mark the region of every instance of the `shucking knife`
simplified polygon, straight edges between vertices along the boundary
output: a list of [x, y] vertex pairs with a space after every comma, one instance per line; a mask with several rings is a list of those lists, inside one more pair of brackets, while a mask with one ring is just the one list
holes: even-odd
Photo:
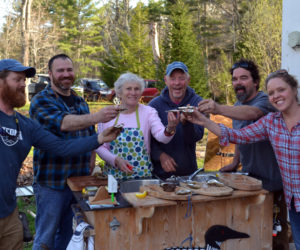
[[118, 184], [117, 180], [112, 176], [114, 175], [108, 175], [108, 191], [111, 195], [111, 201], [114, 202], [115, 200], [114, 194], [117, 193], [118, 188]]

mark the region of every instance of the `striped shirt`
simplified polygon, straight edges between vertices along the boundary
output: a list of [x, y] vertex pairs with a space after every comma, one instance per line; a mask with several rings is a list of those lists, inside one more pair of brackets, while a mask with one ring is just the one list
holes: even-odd
[[[89, 109], [87, 104], [81, 97], [77, 96], [75, 92], [71, 92], [74, 96], [74, 106], [71, 110], [60, 97], [53, 91], [49, 85], [44, 90], [40, 92], [32, 99], [30, 107], [30, 117], [35, 120], [36, 120], [47, 130], [59, 137], [65, 139], [69, 139], [89, 136], [90, 135], [95, 134], [95, 130], [94, 125], [78, 131], [64, 132], [60, 129], [62, 121], [65, 115], [74, 114], [78, 115], [89, 114]], [[91, 152], [71, 157], [59, 157], [46, 151], [35, 148], [34, 151], [33, 163], [34, 173], [34, 183], [38, 183], [55, 189], [64, 189], [66, 186], [66, 179], [71, 176], [79, 176], [88, 175], [89, 171]]]
[[221, 124], [220, 123], [221, 131], [220, 144], [225, 146], [230, 142], [238, 144], [245, 144], [264, 140], [268, 140], [270, 141], [280, 168], [285, 196], [287, 206], [290, 208], [292, 196], [294, 199], [294, 203], [297, 212], [300, 212], [300, 121], [295, 125], [290, 132], [287, 127], [282, 115], [279, 111], [275, 113], [270, 113], [260, 119], [256, 122], [239, 130], [235, 130], [228, 128]]

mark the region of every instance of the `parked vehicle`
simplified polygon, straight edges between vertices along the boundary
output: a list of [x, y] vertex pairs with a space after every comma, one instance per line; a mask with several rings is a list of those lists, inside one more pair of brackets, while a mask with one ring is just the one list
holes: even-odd
[[115, 91], [109, 88], [107, 84], [100, 79], [82, 78], [80, 79], [79, 80], [79, 85], [83, 87], [83, 95], [85, 100], [90, 101], [97, 101], [101, 99], [106, 99], [106, 100], [114, 102], [114, 98], [116, 97], [115, 92]]
[[49, 82], [50, 84], [50, 79], [48, 74], [36, 74], [36, 76], [35, 77], [30, 79], [30, 83], [28, 86], [28, 97], [30, 101], [35, 95], [46, 87]]
[[145, 83], [145, 88], [142, 94], [141, 98], [141, 102], [147, 103], [151, 101], [154, 98], [160, 94], [159, 88], [160, 82], [158, 80], [154, 80], [144, 79]]

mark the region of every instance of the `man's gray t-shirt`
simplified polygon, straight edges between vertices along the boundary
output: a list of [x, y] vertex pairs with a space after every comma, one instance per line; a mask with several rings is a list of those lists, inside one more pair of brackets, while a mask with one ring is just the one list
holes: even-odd
[[[238, 145], [240, 153], [240, 159], [242, 166], [242, 171], [247, 172], [252, 176], [257, 178], [263, 181], [263, 187], [270, 191], [276, 191], [282, 189], [282, 182], [280, 173], [276, 158], [271, 145], [269, 141], [262, 141], [252, 144]], [[258, 108], [266, 115], [267, 113], [276, 111], [272, 105], [268, 102], [268, 96], [264, 92], [260, 91], [253, 99], [246, 103], [236, 102], [234, 106], [240, 106], [245, 105], [254, 106]], [[255, 122], [255, 120], [233, 120], [233, 129], [239, 129], [244, 127]]]

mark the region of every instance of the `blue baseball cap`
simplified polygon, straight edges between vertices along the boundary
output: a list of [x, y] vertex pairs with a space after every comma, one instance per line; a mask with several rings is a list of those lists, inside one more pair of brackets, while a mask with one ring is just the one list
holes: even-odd
[[177, 61], [175, 61], [173, 62], [167, 66], [166, 73], [167, 76], [170, 76], [173, 71], [173, 70], [178, 69], [180, 69], [186, 73], [188, 73], [188, 69], [186, 65], [184, 63]]
[[4, 70], [16, 72], [25, 72], [27, 78], [28, 77], [32, 77], [34, 76], [36, 72], [35, 68], [31, 67], [28, 67], [24, 66], [18, 61], [14, 59], [2, 59], [4, 60], [0, 60], [0, 71], [4, 71]]

